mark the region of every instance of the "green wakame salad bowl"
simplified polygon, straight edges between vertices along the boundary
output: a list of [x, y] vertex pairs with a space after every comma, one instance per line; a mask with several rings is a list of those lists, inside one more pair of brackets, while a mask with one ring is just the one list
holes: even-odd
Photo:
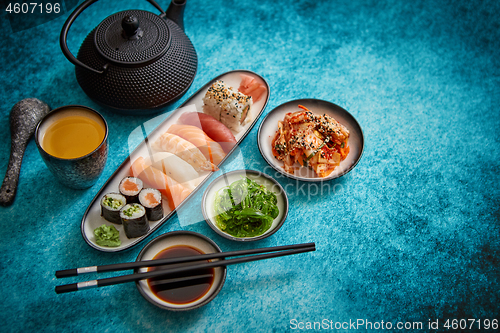
[[202, 212], [206, 222], [216, 233], [225, 238], [236, 241], [256, 241], [269, 237], [281, 228], [287, 217], [289, 206], [287, 195], [281, 185], [273, 178], [259, 171], [245, 169], [228, 172], [215, 179], [205, 190], [202, 200]]

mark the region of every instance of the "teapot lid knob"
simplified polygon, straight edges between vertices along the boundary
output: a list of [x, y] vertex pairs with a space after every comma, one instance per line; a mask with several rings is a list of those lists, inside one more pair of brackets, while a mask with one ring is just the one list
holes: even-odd
[[133, 39], [140, 38], [142, 35], [142, 31], [139, 26], [139, 21], [136, 16], [132, 15], [126, 15], [122, 20], [121, 24], [123, 29], [123, 37], [129, 39]]
[[94, 44], [97, 51], [106, 61], [125, 66], [136, 66], [150, 63], [155, 61], [166, 53], [170, 46], [171, 38], [170, 33], [170, 29], [165, 19], [155, 14], [146, 11], [138, 10], [128, 10], [121, 12], [115, 13], [104, 20], [96, 29], [94, 35]]

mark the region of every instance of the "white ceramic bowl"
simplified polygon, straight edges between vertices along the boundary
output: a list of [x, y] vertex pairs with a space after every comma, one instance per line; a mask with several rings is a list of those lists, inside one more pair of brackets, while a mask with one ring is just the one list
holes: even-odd
[[[289, 207], [288, 200], [286, 193], [280, 184], [273, 178], [261, 172], [247, 169], [228, 172], [215, 179], [207, 188], [204, 193], [202, 200], [202, 212], [206, 222], [216, 233], [225, 238], [236, 241], [257, 241], [268, 237], [276, 232], [282, 226], [286, 219]], [[247, 177], [264, 186], [269, 190], [275, 193], [277, 197], [277, 205], [279, 209], [279, 215], [275, 218], [271, 227], [263, 234], [259, 236], [249, 237], [235, 237], [221, 230], [215, 222], [215, 211], [214, 207], [215, 195], [219, 190], [242, 178]]]
[[[287, 177], [303, 181], [315, 182], [331, 180], [345, 175], [355, 167], [361, 158], [364, 146], [364, 139], [363, 132], [359, 124], [356, 120], [348, 111], [337, 105], [327, 101], [312, 99], [301, 99], [290, 101], [280, 105], [267, 114], [260, 125], [258, 133], [258, 147], [263, 157], [270, 166]], [[278, 121], [283, 120], [287, 113], [301, 110], [298, 105], [304, 106], [312, 112], [316, 114], [327, 114], [335, 119], [349, 130], [350, 134], [348, 143], [350, 151], [346, 158], [340, 164], [329, 176], [323, 178], [316, 175], [312, 169], [307, 167], [298, 167], [293, 174], [286, 172], [283, 168], [283, 162], [274, 157], [272, 151], [272, 141], [278, 128]]]
[[[187, 231], [175, 231], [160, 235], [147, 244], [139, 254], [136, 261], [147, 260], [153, 259], [157, 254], [165, 249], [175, 246], [182, 245], [187, 245], [197, 249], [203, 253], [214, 253], [222, 251], [217, 244], [207, 237], [198, 233]], [[146, 280], [141, 280], [136, 282], [136, 286], [143, 297], [151, 303], [161, 308], [173, 311], [182, 311], [195, 309], [207, 304], [214, 299], [223, 287], [226, 277], [226, 267], [216, 267], [214, 270], [214, 279], [210, 288], [206, 294], [200, 298], [190, 303], [178, 304], [170, 303], [163, 300], [154, 294], [150, 288]], [[147, 268], [141, 268], [135, 272], [146, 272]]]

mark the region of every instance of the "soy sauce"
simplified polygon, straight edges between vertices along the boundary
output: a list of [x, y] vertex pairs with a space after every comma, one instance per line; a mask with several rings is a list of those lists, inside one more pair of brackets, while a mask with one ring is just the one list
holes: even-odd
[[[176, 304], [186, 304], [197, 300], [204, 296], [209, 290], [214, 281], [214, 268], [208, 268], [181, 273], [165, 275], [153, 278], [147, 280], [149, 286], [152, 292], [159, 298], [166, 302]], [[189, 256], [204, 254], [199, 250], [190, 246], [178, 245], [166, 249], [157, 254], [153, 259], [160, 259]], [[160, 269], [180, 267], [187, 265], [186, 263], [178, 264], [166, 265], [148, 268], [148, 272]], [[205, 260], [188, 263], [188, 264], [209, 262], [208, 260]]]

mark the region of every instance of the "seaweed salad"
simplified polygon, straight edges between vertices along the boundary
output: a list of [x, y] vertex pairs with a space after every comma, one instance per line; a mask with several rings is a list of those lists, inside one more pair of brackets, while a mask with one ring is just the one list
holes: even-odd
[[221, 189], [216, 193], [215, 202], [216, 224], [223, 231], [235, 237], [253, 237], [261, 235], [267, 231], [272, 225], [273, 221], [279, 214], [279, 209], [277, 205], [277, 199], [276, 195], [265, 187], [246, 177], [232, 183], [228, 186]]

